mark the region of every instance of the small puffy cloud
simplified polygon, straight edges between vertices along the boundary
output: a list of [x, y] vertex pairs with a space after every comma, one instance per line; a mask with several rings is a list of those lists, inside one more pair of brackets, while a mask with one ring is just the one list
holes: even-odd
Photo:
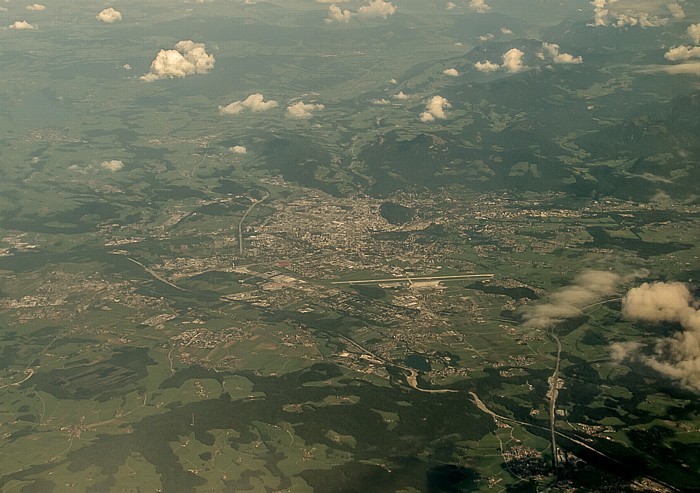
[[328, 16], [325, 20], [326, 23], [339, 22], [349, 22], [353, 17], [364, 18], [376, 18], [380, 17], [385, 19], [396, 12], [397, 8], [391, 2], [383, 0], [371, 0], [369, 3], [358, 8], [357, 13], [346, 9], [342, 9], [334, 4], [329, 6]]
[[[632, 352], [637, 348], [631, 348], [624, 356], [639, 360], [659, 372], [679, 382], [686, 387], [700, 392], [700, 312], [697, 308], [698, 304], [685, 284], [676, 282], [656, 282], [654, 283], [645, 283], [638, 287], [630, 289], [622, 301], [622, 314], [626, 319], [655, 323], [669, 322], [679, 324], [681, 329], [670, 337], [661, 337], [656, 340], [653, 347], [653, 355]], [[622, 352], [619, 344], [613, 346], [613, 352]]]
[[275, 108], [279, 105], [276, 101], [264, 101], [263, 95], [259, 93], [256, 93], [248, 96], [245, 100], [233, 102], [225, 106], [220, 106], [219, 110], [221, 114], [232, 115], [236, 115], [245, 111], [260, 112]]
[[190, 40], [184, 40], [176, 43], [176, 49], [172, 50], [160, 50], [155, 58], [152, 62], [150, 72], [142, 76], [141, 79], [148, 82], [166, 78], [180, 78], [195, 74], [206, 74], [213, 68], [215, 61], [214, 56], [207, 53], [205, 49], [205, 45], [201, 43], [196, 43]]
[[681, 5], [677, 3], [672, 3], [674, 4], [668, 4], [666, 7], [671, 14], [674, 19], [684, 19], [685, 17], [685, 13]]
[[308, 119], [312, 117], [314, 111], [322, 110], [326, 107], [322, 104], [303, 103], [302, 100], [287, 107], [287, 117], [294, 119]]
[[663, 25], [667, 23], [667, 19], [660, 19], [645, 12], [639, 13], [615, 13], [616, 19], [614, 26], [618, 27], [635, 26], [639, 26], [643, 28], [656, 27]]
[[385, 19], [396, 12], [397, 8], [391, 2], [383, 0], [371, 0], [369, 4], [362, 6], [358, 9], [357, 14], [360, 17], [372, 18], [377, 17], [381, 17]]
[[132, 68], [130, 64], [124, 64], [123, 67], [126, 70], [132, 70]]
[[446, 98], [438, 95], [432, 97], [425, 107], [425, 111], [420, 114], [420, 120], [424, 122], [430, 122], [436, 119], [446, 119], [447, 117], [445, 110], [450, 108], [451, 105]]
[[110, 160], [108, 161], [104, 161], [101, 163], [101, 167], [106, 170], [113, 172], [116, 172], [121, 170], [124, 166], [123, 162], [120, 160]]
[[394, 85], [398, 83], [396, 79], [393, 78], [389, 80], [389, 84], [390, 84]]
[[454, 68], [448, 68], [443, 71], [443, 74], [448, 76], [455, 77], [459, 76], [459, 71]]
[[497, 71], [501, 66], [496, 63], [490, 61], [486, 60], [487, 61], [479, 61], [474, 64], [475, 69], [481, 72], [493, 72]]
[[334, 4], [329, 6], [328, 11], [328, 16], [324, 21], [328, 23], [335, 22], [349, 22], [355, 15], [354, 13], [346, 9], [344, 10]]
[[47, 8], [43, 5], [39, 4], [34, 3], [36, 4], [27, 5], [26, 8], [26, 10], [33, 11], [43, 11]]
[[582, 57], [578, 56], [574, 57], [573, 55], [566, 53], [560, 53], [559, 49], [559, 45], [551, 43], [552, 44], [544, 42], [543, 47], [545, 51], [552, 59], [553, 63], [558, 64], [582, 64]]
[[512, 30], [508, 28], [502, 27], [500, 30], [502, 34], [507, 35], [512, 35], [513, 33], [513, 31]]
[[246, 147], [241, 145], [237, 145], [237, 146], [230, 147], [229, 150], [235, 154], [245, 154], [247, 153], [247, 149]]
[[97, 14], [96, 19], [106, 23], [113, 23], [122, 20], [122, 14], [118, 11], [111, 7], [104, 9]]
[[35, 26], [31, 24], [26, 21], [15, 21], [14, 23], [8, 26], [9, 29], [20, 30], [28, 30], [33, 29], [37, 26]]
[[479, 40], [483, 42], [489, 41], [493, 39], [495, 37], [493, 34], [489, 33], [484, 35], [479, 36]]
[[405, 100], [409, 99], [409, 96], [403, 93], [403, 91], [401, 91], [395, 95], [394, 98], [394, 99], [401, 100]]
[[486, 4], [484, 0], [470, 0], [468, 6], [469, 9], [475, 12], [481, 13], [485, 13], [491, 11], [491, 7]]
[[516, 48], [512, 48], [503, 55], [503, 68], [509, 72], [514, 73], [519, 72], [527, 68], [524, 64], [523, 60], [524, 54], [522, 51]]
[[562, 53], [555, 56], [553, 60], [554, 64], [582, 64], [582, 56], [574, 56], [570, 54], [566, 53]]
[[700, 58], [700, 46], [695, 46], [691, 47], [689, 46], [681, 45], [670, 49], [664, 54], [664, 58], [671, 61], [680, 61], [689, 59], [694, 58]]
[[374, 105], [382, 106], [389, 105], [390, 103], [390, 101], [386, 99], [382, 98], [380, 99], [374, 99], [370, 102]]
[[446, 8], [448, 10], [452, 10], [456, 8], [457, 6], [456, 4], [452, 2], [448, 2]]
[[593, 0], [589, 3], [594, 6], [594, 19], [591, 25], [595, 27], [602, 26], [606, 26], [608, 23], [608, 17], [609, 11], [606, 7], [607, 3], [607, 0]]
[[700, 23], [696, 23], [698, 24], [693, 24], [688, 27], [686, 32], [688, 37], [696, 44], [700, 44]]

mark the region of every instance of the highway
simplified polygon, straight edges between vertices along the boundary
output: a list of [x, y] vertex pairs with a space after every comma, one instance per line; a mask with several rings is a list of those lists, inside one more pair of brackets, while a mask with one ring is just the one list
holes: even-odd
[[244, 247], [242, 229], [243, 223], [247, 216], [253, 209], [256, 206], [269, 198], [269, 192], [265, 197], [252, 203], [245, 212], [240, 221], [238, 226], [239, 246], [239, 252], [242, 256], [244, 252]]

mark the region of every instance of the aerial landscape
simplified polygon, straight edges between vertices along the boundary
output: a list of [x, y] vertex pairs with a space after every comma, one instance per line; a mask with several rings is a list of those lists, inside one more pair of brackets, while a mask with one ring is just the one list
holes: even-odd
[[294, 492], [700, 492], [700, 3], [691, 0], [117, 0], [113, 3], [48, 0], [43, 5], [9, 0], [0, 3], [0, 407], [0, 492]]

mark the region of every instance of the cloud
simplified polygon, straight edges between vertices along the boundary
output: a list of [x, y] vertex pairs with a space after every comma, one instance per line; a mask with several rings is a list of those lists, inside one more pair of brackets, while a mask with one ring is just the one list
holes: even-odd
[[213, 68], [215, 61], [214, 56], [206, 53], [205, 45], [201, 43], [196, 43], [190, 40], [178, 41], [174, 50], [160, 50], [155, 58], [152, 62], [150, 72], [141, 77], [142, 80], [149, 82], [165, 78], [182, 78], [194, 74], [206, 74]]
[[329, 6], [328, 12], [328, 16], [325, 20], [326, 23], [339, 22], [348, 22], [355, 17], [367, 19], [380, 17], [385, 19], [396, 12], [397, 8], [391, 2], [383, 0], [371, 0], [369, 3], [358, 8], [357, 12], [353, 12], [349, 10], [341, 8], [334, 4]]
[[474, 66], [478, 71], [483, 72], [493, 72], [497, 71], [501, 66], [497, 64], [487, 60], [488, 61], [480, 61], [475, 63]]
[[667, 19], [660, 19], [654, 16], [644, 12], [636, 14], [634, 13], [616, 13], [617, 18], [614, 24], [617, 27], [634, 26], [638, 25], [643, 28], [652, 27], [657, 27], [663, 25], [667, 22]]
[[682, 45], [680, 46], [674, 47], [664, 54], [664, 58], [668, 60], [673, 61], [686, 60], [692, 58], [700, 58], [700, 46], [689, 47], [689, 46]]
[[516, 73], [528, 68], [524, 65], [523, 60], [524, 53], [520, 50], [516, 48], [512, 48], [503, 55], [503, 67], [509, 72]]
[[371, 103], [374, 105], [382, 106], [389, 105], [390, 103], [390, 101], [384, 98], [380, 98], [382, 99], [375, 99], [371, 100]]
[[[612, 9], [613, 5], [619, 0], [593, 0], [589, 3], [594, 6], [594, 16], [593, 23], [588, 25], [596, 27], [611, 25], [617, 27], [638, 26], [643, 28], [652, 27], [658, 27], [667, 23], [668, 19], [658, 17], [646, 12], [636, 12], [628, 9], [622, 12]], [[669, 11], [673, 14], [673, 7], [668, 6]], [[676, 8], [676, 13], [680, 12]]]
[[109, 161], [104, 161], [101, 163], [101, 167], [106, 170], [113, 172], [116, 172], [122, 169], [124, 166], [123, 162], [120, 160], [111, 160]]
[[609, 24], [607, 20], [609, 12], [606, 8], [607, 2], [606, 0], [593, 0], [590, 2], [594, 8], [594, 18], [592, 26], [605, 26]]
[[589, 270], [581, 273], [574, 280], [573, 284], [559, 289], [552, 294], [548, 303], [537, 305], [529, 308], [524, 312], [525, 324], [530, 327], [543, 329], [552, 327], [566, 319], [581, 315], [584, 308], [615, 293], [617, 285], [621, 280], [620, 276], [612, 272]]
[[513, 31], [512, 30], [508, 28], [502, 27], [500, 30], [502, 34], [507, 35], [512, 35], [513, 33]]
[[401, 100], [405, 100], [409, 99], [409, 96], [403, 93], [403, 91], [399, 91], [394, 97], [394, 99]]
[[443, 74], [448, 76], [455, 77], [459, 76], [459, 72], [454, 68], [448, 68], [443, 71]]
[[371, 0], [369, 4], [362, 6], [358, 9], [357, 14], [360, 17], [365, 17], [370, 18], [377, 17], [381, 17], [385, 19], [396, 12], [397, 8], [390, 2], [383, 0]]
[[452, 2], [448, 2], [446, 8], [448, 10], [452, 10], [456, 8], [457, 6], [456, 4]]
[[688, 37], [696, 44], [700, 44], [700, 23], [696, 23], [698, 24], [693, 24], [688, 27], [686, 32]]
[[96, 19], [106, 23], [113, 23], [122, 20], [122, 14], [118, 11], [111, 7], [104, 9], [97, 14]]
[[484, 0], [470, 0], [468, 7], [471, 10], [480, 13], [485, 13], [490, 11], [491, 7], [486, 4]]
[[322, 110], [326, 107], [322, 104], [308, 104], [300, 101], [287, 107], [287, 117], [294, 119], [308, 119], [312, 117], [314, 111]]
[[432, 97], [425, 107], [425, 111], [419, 115], [422, 122], [430, 122], [436, 119], [448, 119], [445, 110], [450, 108], [451, 105], [446, 98], [438, 95]]
[[237, 146], [230, 147], [229, 150], [235, 154], [245, 154], [247, 153], [247, 149], [246, 147], [241, 145], [237, 145]]
[[26, 6], [26, 10], [33, 11], [43, 11], [47, 8], [43, 5], [39, 4], [34, 3], [36, 4], [28, 5]]
[[672, 3], [674, 4], [668, 4], [666, 7], [671, 14], [674, 19], [684, 19], [685, 17], [685, 13], [682, 7], [682, 6], [677, 3]]
[[355, 15], [354, 13], [348, 10], [343, 10], [336, 5], [330, 5], [328, 11], [328, 17], [324, 20], [328, 23], [335, 22], [349, 22]]
[[560, 53], [559, 49], [559, 45], [543, 42], [543, 47], [545, 51], [552, 59], [553, 63], [558, 64], [581, 64], [583, 60], [581, 56], [574, 57], [573, 55], [566, 53]]
[[255, 93], [248, 96], [245, 100], [233, 102], [225, 106], [219, 106], [219, 110], [221, 114], [232, 115], [236, 115], [247, 110], [253, 112], [262, 112], [277, 107], [278, 103], [275, 101], [264, 101], [263, 95], [259, 93]]
[[8, 26], [9, 29], [20, 30], [27, 30], [34, 29], [37, 27], [25, 21], [15, 21], [14, 23]]
[[639, 72], [643, 73], [664, 72], [673, 75], [696, 75], [700, 76], [700, 62], [691, 61], [691, 62], [680, 63], [673, 65], [648, 65], [638, 70]]
[[489, 41], [493, 39], [495, 37], [494, 34], [488, 33], [487, 34], [479, 36], [479, 40], [483, 42]]
[[[700, 312], [698, 304], [685, 284], [676, 282], [657, 282], [653, 283], [645, 283], [638, 287], [630, 289], [623, 299], [622, 315], [629, 320], [657, 323], [667, 322], [679, 324], [682, 330], [669, 337], [662, 337], [655, 341], [652, 355], [636, 354], [625, 355], [641, 361], [657, 371], [679, 382], [686, 387], [700, 392]], [[620, 352], [620, 345], [613, 345], [613, 352]]]

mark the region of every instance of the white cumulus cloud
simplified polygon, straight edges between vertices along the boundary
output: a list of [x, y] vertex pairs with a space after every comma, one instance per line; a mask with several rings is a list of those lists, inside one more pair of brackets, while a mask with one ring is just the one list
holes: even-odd
[[386, 19], [389, 16], [394, 14], [397, 9], [391, 2], [383, 0], [371, 0], [369, 4], [360, 7], [357, 12], [357, 16], [370, 18], [375, 17], [381, 17]]
[[236, 145], [238, 146], [233, 146], [228, 149], [235, 154], [245, 154], [247, 153], [247, 149], [246, 147], [241, 145]]
[[26, 10], [33, 11], [43, 11], [47, 8], [43, 5], [39, 4], [34, 3], [36, 4], [27, 5], [26, 8]]
[[308, 119], [312, 117], [314, 111], [322, 110], [326, 107], [322, 104], [304, 103], [302, 101], [298, 101], [298, 102], [288, 106], [286, 111], [289, 118], [296, 119]]
[[671, 14], [674, 19], [684, 19], [686, 15], [681, 5], [677, 3], [672, 3], [674, 4], [668, 4], [666, 7]]
[[204, 44], [194, 42], [190, 40], [178, 41], [174, 50], [160, 50], [151, 64], [150, 72], [141, 77], [142, 80], [149, 82], [165, 78], [180, 78], [195, 74], [206, 74], [213, 68], [215, 61], [214, 56], [207, 53]]
[[566, 53], [560, 53], [559, 45], [552, 43], [548, 43], [544, 42], [543, 47], [545, 51], [549, 56], [555, 64], [581, 64], [583, 60], [581, 56], [574, 56], [570, 54]]
[[689, 46], [681, 45], [670, 49], [664, 54], [664, 58], [671, 61], [676, 61], [685, 60], [693, 58], [700, 58], [700, 46], [695, 46], [691, 47]]
[[693, 24], [688, 27], [686, 32], [689, 38], [696, 44], [700, 44], [700, 23], [696, 23], [698, 24]]
[[122, 20], [122, 14], [118, 11], [111, 7], [104, 9], [97, 14], [96, 19], [106, 23], [113, 23]]
[[353, 12], [347, 9], [342, 9], [334, 4], [329, 6], [328, 12], [328, 16], [325, 20], [326, 23], [339, 22], [348, 22], [354, 17], [367, 19], [380, 17], [385, 19], [397, 11], [397, 7], [388, 1], [382, 0], [372, 0], [367, 4], [359, 7], [357, 11]]
[[[660, 337], [653, 344], [653, 354], [649, 355], [634, 352], [636, 348], [630, 348], [625, 355], [639, 360], [661, 373], [680, 382], [683, 386], [700, 392], [700, 312], [697, 307], [699, 303], [693, 296], [685, 284], [676, 282], [657, 282], [653, 283], [645, 283], [638, 287], [630, 289], [623, 299], [622, 315], [627, 319], [655, 323], [678, 323], [681, 329], [670, 337]], [[620, 343], [613, 345], [613, 352], [621, 353]]]
[[439, 95], [437, 95], [432, 97], [428, 103], [426, 104], [425, 111], [419, 115], [421, 121], [426, 122], [430, 122], [436, 119], [447, 119], [446, 109], [450, 109], [451, 105], [447, 99]]
[[120, 160], [111, 160], [107, 161], [103, 161], [100, 166], [104, 169], [112, 172], [116, 172], [122, 169], [124, 166], [123, 162]]
[[328, 23], [333, 22], [349, 22], [353, 18], [355, 14], [349, 10], [345, 9], [345, 11], [336, 5], [330, 5], [328, 9], [328, 17], [324, 20]]
[[479, 61], [474, 64], [475, 69], [481, 72], [493, 72], [497, 71], [500, 67], [500, 65], [487, 60], [485, 61]]
[[15, 21], [14, 23], [8, 26], [9, 29], [20, 30], [28, 30], [33, 29], [37, 26], [35, 26], [31, 24], [26, 21]]
[[402, 92], [404, 91], [399, 91], [394, 97], [394, 99], [401, 100], [405, 100], [409, 99], [409, 96], [404, 93]]
[[503, 68], [509, 72], [515, 73], [523, 70], [527, 68], [524, 64], [523, 60], [524, 54], [522, 51], [516, 48], [512, 48], [503, 55]]
[[454, 77], [459, 76], [459, 73], [457, 69], [453, 68], [448, 68], [443, 71], [443, 74], [449, 76]]
[[269, 100], [271, 101], [264, 101], [264, 96], [259, 93], [255, 93], [248, 96], [245, 100], [233, 102], [225, 106], [219, 106], [219, 110], [221, 114], [236, 115], [245, 111], [260, 112], [275, 108], [278, 106], [277, 101]]
[[490, 11], [491, 7], [485, 3], [485, 0], [470, 0], [468, 6], [470, 10], [480, 13], [485, 13]]

